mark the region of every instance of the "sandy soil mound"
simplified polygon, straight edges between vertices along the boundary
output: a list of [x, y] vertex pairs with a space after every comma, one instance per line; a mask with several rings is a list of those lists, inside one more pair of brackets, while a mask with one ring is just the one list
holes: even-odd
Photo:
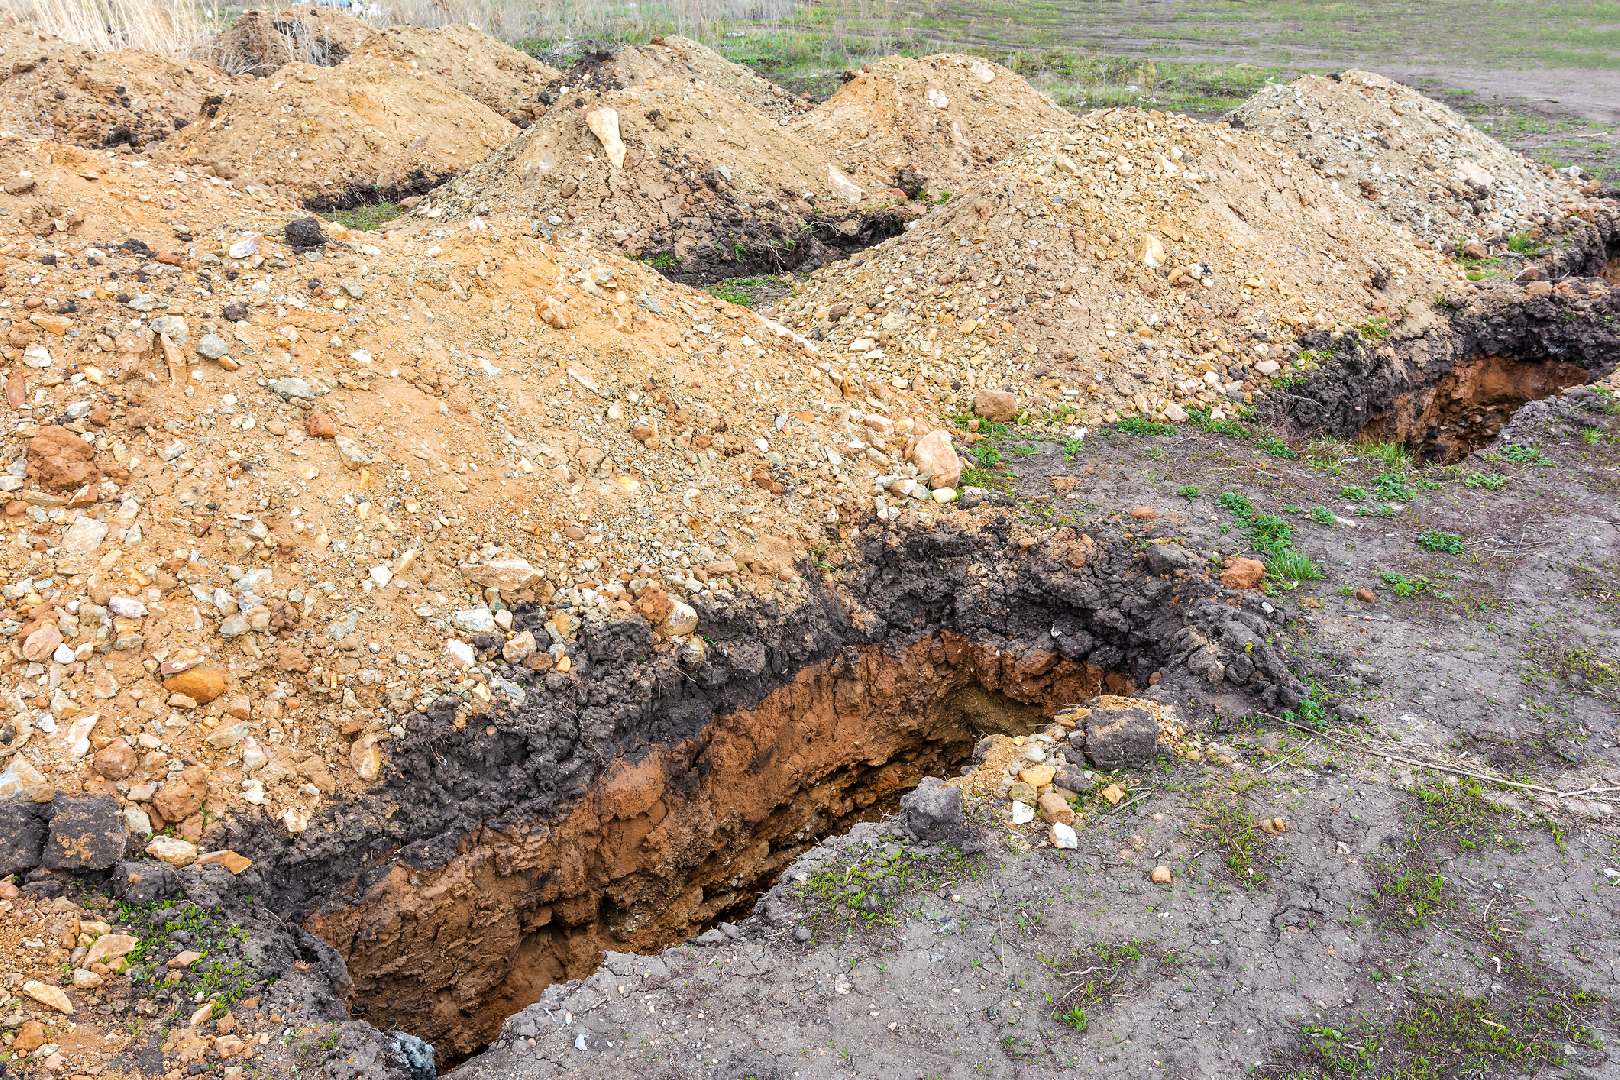
[[1338, 189], [1367, 203], [1389, 220], [1406, 225], [1427, 242], [1444, 246], [1475, 237], [1501, 237], [1547, 224], [1581, 196], [1580, 183], [1515, 153], [1473, 127], [1464, 116], [1410, 88], [1373, 73], [1351, 70], [1330, 77], [1309, 76], [1260, 92], [1231, 114], [1230, 120], [1293, 148]]
[[170, 143], [171, 154], [210, 162], [220, 171], [273, 185], [301, 202], [321, 207], [350, 205], [356, 189], [379, 188], [390, 194], [428, 188], [507, 142], [516, 131], [510, 122], [405, 60], [362, 56], [334, 68], [296, 64], [283, 67], [273, 77], [238, 86], [220, 103], [213, 119], [188, 129]]
[[0, 28], [0, 55], [4, 60], [4, 72], [0, 74], [0, 131], [22, 136], [48, 138], [90, 147], [124, 145], [140, 148], [166, 139], [204, 115], [208, 100], [234, 85], [233, 80], [218, 68], [199, 60], [179, 60], [132, 50], [98, 55], [58, 39], [13, 26]]
[[920, 189], [932, 194], [962, 190], [971, 180], [983, 174], [985, 166], [1010, 152], [1018, 138], [1045, 129], [1067, 129], [1074, 119], [1005, 68], [966, 55], [940, 54], [917, 59], [892, 56], [862, 67], [836, 94], [793, 125], [794, 132], [813, 145], [824, 148], [857, 183], [873, 188], [900, 188], [908, 197]]
[[1264, 137], [1136, 110], [1116, 110], [1072, 121], [1063, 132], [1033, 136], [988, 177], [898, 238], [821, 272], [780, 315], [799, 332], [823, 334], [833, 350], [870, 378], [964, 392], [1005, 386], [1030, 399], [1071, 404], [1090, 420], [1136, 415], [1181, 419], [1184, 407], [1243, 401], [1269, 381], [1312, 367], [1293, 342], [1304, 331], [1404, 318], [1411, 329], [1433, 321], [1427, 305], [1456, 282], [1457, 268], [1417, 246]]
[[537, 102], [542, 87], [559, 76], [558, 70], [467, 25], [455, 24], [436, 29], [408, 26], [392, 26], [381, 31], [378, 51], [384, 43], [403, 55], [417, 60], [420, 68], [510, 120], [526, 122], [531, 114], [523, 109]]
[[641, 62], [632, 64], [627, 74], [631, 80], [658, 75], [701, 79], [719, 90], [745, 102], [759, 111], [780, 121], [793, 119], [810, 111], [816, 105], [812, 100], [795, 94], [763, 78], [748, 68], [730, 61], [698, 42], [679, 36], [670, 36], [635, 51]]
[[591, 57], [555, 80], [547, 95], [552, 101], [517, 140], [464, 174], [416, 211], [437, 223], [496, 210], [527, 218], [539, 234], [615, 245], [632, 256], [646, 258], [679, 280], [699, 281], [795, 267], [820, 257], [820, 246], [855, 248], [895, 232], [920, 206], [885, 211], [890, 195], [853, 185], [824, 153], [750, 105], [686, 71], [669, 46], [647, 46]]
[[251, 10], [242, 14], [237, 21], [199, 49], [198, 53], [230, 73], [265, 77], [286, 65], [294, 63], [335, 67], [367, 47], [375, 47], [382, 35], [369, 23], [337, 12], [333, 9], [310, 4], [270, 10]]

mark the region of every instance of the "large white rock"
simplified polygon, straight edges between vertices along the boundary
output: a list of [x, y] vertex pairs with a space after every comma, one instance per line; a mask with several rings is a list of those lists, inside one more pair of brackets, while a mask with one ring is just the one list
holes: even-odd
[[603, 106], [589, 111], [586, 115], [586, 121], [589, 128], [601, 142], [605, 152], [613, 167], [622, 168], [626, 155], [626, 148], [620, 136], [619, 119], [616, 110], [610, 107]]

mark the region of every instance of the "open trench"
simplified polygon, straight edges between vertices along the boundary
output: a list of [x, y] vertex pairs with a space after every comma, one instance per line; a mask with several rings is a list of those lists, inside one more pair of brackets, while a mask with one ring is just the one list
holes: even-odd
[[1324, 331], [1301, 338], [1300, 346], [1330, 357], [1304, 387], [1269, 396], [1263, 410], [1267, 418], [1306, 434], [1365, 438], [1404, 444], [1427, 460], [1455, 461], [1492, 442], [1520, 406], [1609, 375], [1620, 360], [1620, 216], [1609, 214], [1573, 232], [1564, 251], [1544, 267], [1554, 291], [1538, 296], [1515, 290], [1490, 292], [1471, 302], [1457, 302], [1430, 318], [1415, 318], [1396, 325], [1386, 340], [1369, 340], [1352, 333], [1336, 339]]
[[292, 838], [269, 822], [241, 822], [235, 841], [262, 861], [275, 908], [332, 947], [329, 975], [349, 1014], [384, 1031], [400, 1029], [436, 1044], [441, 1064], [462, 1060], [493, 1040], [506, 1016], [537, 1000], [548, 983], [594, 972], [604, 951], [655, 951], [723, 920], [747, 916], [757, 895], [807, 846], [888, 809], [924, 776], [952, 773], [983, 733], [1033, 731], [1062, 707], [1103, 693], [1143, 693], [1180, 702], [1190, 715], [1225, 696], [1229, 707], [1291, 707], [1302, 689], [1266, 636], [1277, 614], [1211, 580], [1195, 555], [1140, 535], [1097, 542], [1065, 528], [1037, 537], [1004, 517], [972, 529], [949, 525], [873, 530], [838, 576], [815, 574], [806, 602], [784, 610], [769, 602], [694, 600], [711, 643], [702, 659], [655, 640], [639, 620], [603, 625], [587, 636], [573, 671], [531, 676], [526, 704], [453, 727], [454, 704], [393, 748], [388, 781], [361, 796], [333, 804], [308, 832]]

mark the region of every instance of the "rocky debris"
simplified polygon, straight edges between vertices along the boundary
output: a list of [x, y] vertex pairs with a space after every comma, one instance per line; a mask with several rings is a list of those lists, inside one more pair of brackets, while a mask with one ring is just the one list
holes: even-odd
[[37, 980], [28, 980], [22, 984], [21, 989], [24, 994], [48, 1008], [65, 1015], [73, 1015], [75, 1010], [67, 994], [59, 987], [46, 984]]
[[[1279, 155], [1275, 143], [1251, 133], [1131, 108], [1090, 113], [1022, 137], [1015, 149], [896, 239], [811, 275], [811, 282], [776, 314], [783, 324], [840, 354], [843, 377], [926, 390], [962, 412], [984, 391], [1008, 394], [1038, 417], [1070, 407], [1088, 424], [1137, 416], [1180, 422], [1193, 408], [1215, 415], [1253, 401], [1277, 380], [1305, 379], [1320, 363], [1317, 349], [1299, 340], [1317, 328], [1341, 331], [1404, 311], [1415, 329], [1428, 323], [1435, 298], [1457, 288], [1460, 271], [1440, 254], [1401, 235], [1304, 164]], [[1321, 242], [1309, 247], [1292, 241], [1307, 233]]]
[[[733, 66], [696, 44], [667, 38], [663, 44], [629, 45], [583, 59], [551, 83], [520, 137], [413, 207], [414, 220], [429, 229], [478, 216], [493, 205], [527, 215], [531, 234], [604, 244], [653, 263], [675, 280], [697, 283], [760, 271], [774, 272], [817, 261], [828, 248], [851, 250], [892, 234], [923, 208], [887, 208], [887, 191], [850, 185], [819, 142], [805, 141], [755, 106], [757, 77], [740, 71], [724, 79], [697, 78], [689, 61], [703, 55], [702, 66], [719, 71]], [[548, 321], [566, 326], [567, 314], [553, 307]]]
[[1171, 884], [1173, 880], [1173, 875], [1171, 869], [1165, 865], [1161, 864], [1154, 867], [1150, 875], [1151, 880], [1157, 884]]
[[1510, 236], [1540, 229], [1576, 209], [1583, 200], [1582, 180], [1550, 171], [1490, 138], [1450, 107], [1383, 76], [1356, 68], [1326, 76], [1308, 76], [1261, 90], [1228, 116], [1229, 121], [1280, 143], [1303, 163], [1315, 168], [1335, 190], [1365, 202], [1381, 216], [1437, 248], [1449, 248], [1463, 235], [1463, 255], [1479, 260], [1490, 253], [1482, 241], [1489, 238], [1504, 247]]
[[889, 56], [853, 71], [835, 94], [793, 124], [792, 131], [811, 144], [826, 147], [844, 173], [863, 188], [894, 192], [904, 199], [958, 192], [1015, 149], [1020, 140], [1043, 130], [1067, 128], [1074, 119], [1008, 69], [970, 56], [946, 52], [917, 58]]

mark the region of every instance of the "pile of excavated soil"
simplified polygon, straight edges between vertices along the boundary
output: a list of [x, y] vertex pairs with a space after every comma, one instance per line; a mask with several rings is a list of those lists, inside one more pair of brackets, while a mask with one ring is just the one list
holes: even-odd
[[[688, 73], [678, 47], [651, 45], [588, 57], [554, 81], [547, 93], [551, 103], [516, 140], [463, 174], [415, 210], [432, 226], [492, 212], [519, 216], [538, 235], [616, 246], [631, 256], [647, 258], [677, 280], [694, 282], [795, 267], [820, 257], [822, 247], [858, 247], [897, 231], [920, 207], [880, 211], [886, 191], [860, 189], [845, 178], [828, 155], [728, 91]], [[610, 115], [624, 154], [616, 163], [591, 123]]]
[[379, 54], [383, 45], [391, 46], [395, 52], [417, 60], [418, 66], [453, 88], [515, 122], [526, 123], [544, 86], [558, 77], [558, 70], [465, 24], [454, 24], [435, 29], [412, 26], [391, 26], [380, 32]]
[[[257, 806], [294, 831], [331, 796], [375, 779], [389, 739], [422, 722], [427, 703], [447, 694], [465, 701], [457, 725], [515, 694], [501, 663], [566, 673], [580, 625], [645, 617], [672, 647], [702, 656], [689, 607], [750, 593], [792, 604], [802, 588], [793, 567], [831, 522], [872, 506], [873, 476], [916, 473], [903, 461], [938, 413], [926, 399], [878, 385], [851, 403], [807, 347], [754, 313], [691, 291], [632, 261], [484, 227], [426, 240], [334, 232], [323, 246], [291, 202], [198, 172], [107, 158], [89, 180], [82, 150], [43, 143], [2, 149], [0, 332], [12, 421], [1, 440], [0, 567], [6, 580], [0, 626], [21, 650], [0, 662], [12, 726], [0, 788], [111, 783], [134, 825], [201, 841], [202, 811], [176, 818], [149, 794], [183, 763], [207, 769], [199, 790], [216, 816]], [[549, 634], [513, 637], [504, 604], [544, 603]], [[919, 509], [938, 507], [923, 484], [885, 498]]]
[[12, 24], [0, 28], [0, 132], [14, 136], [51, 139], [87, 147], [126, 146], [141, 148], [160, 143], [203, 117], [207, 101], [239, 84], [229, 76], [205, 61], [176, 59], [133, 50], [99, 54]]
[[516, 130], [510, 122], [406, 60], [366, 55], [334, 67], [287, 64], [270, 77], [234, 87], [217, 106], [212, 117], [186, 130], [168, 144], [174, 158], [203, 160], [225, 175], [241, 174], [313, 206], [345, 206], [366, 189], [376, 188], [388, 193], [420, 191], [479, 160], [508, 141]]
[[909, 198], [920, 190], [932, 195], [961, 190], [1009, 152], [1020, 138], [1044, 130], [1066, 130], [1075, 119], [1005, 68], [969, 56], [947, 53], [918, 58], [888, 57], [861, 68], [832, 97], [793, 125], [793, 131], [810, 144], [822, 148], [859, 184], [874, 190], [897, 189]]
[[655, 76], [696, 78], [750, 105], [760, 112], [781, 122], [790, 121], [812, 110], [816, 103], [763, 78], [747, 67], [731, 62], [708, 47], [685, 37], [671, 36], [634, 51], [637, 55], [628, 65], [614, 64], [616, 72], [622, 66], [625, 73], [619, 77], [629, 86]]
[[841, 264], [822, 269], [779, 313], [798, 332], [819, 335], [850, 368], [870, 378], [950, 392], [1007, 387], [1023, 399], [1070, 405], [1089, 420], [1127, 416], [1184, 418], [1184, 409], [1247, 400], [1270, 379], [1308, 372], [1315, 360], [1300, 355], [1294, 339], [1309, 331], [1402, 323], [1402, 333], [1419, 333], [1437, 321], [1430, 308], [1436, 296], [1456, 287], [1457, 268], [1403, 236], [1264, 137], [1136, 110], [1114, 110], [1073, 121], [1065, 130], [1030, 137], [997, 170], [902, 235]]
[[1448, 246], [1471, 238], [1500, 239], [1547, 224], [1574, 209], [1587, 185], [1517, 154], [1475, 128], [1464, 116], [1410, 88], [1373, 73], [1351, 69], [1335, 76], [1309, 76], [1262, 90], [1229, 115], [1229, 121], [1287, 145], [1329, 179], [1334, 189], [1366, 202], [1384, 217], [1406, 227], [1431, 244]]
[[265, 77], [292, 63], [335, 67], [364, 50], [376, 47], [382, 35], [369, 23], [318, 5], [308, 4], [270, 10], [246, 10], [234, 23], [198, 48], [197, 53], [229, 73]]

